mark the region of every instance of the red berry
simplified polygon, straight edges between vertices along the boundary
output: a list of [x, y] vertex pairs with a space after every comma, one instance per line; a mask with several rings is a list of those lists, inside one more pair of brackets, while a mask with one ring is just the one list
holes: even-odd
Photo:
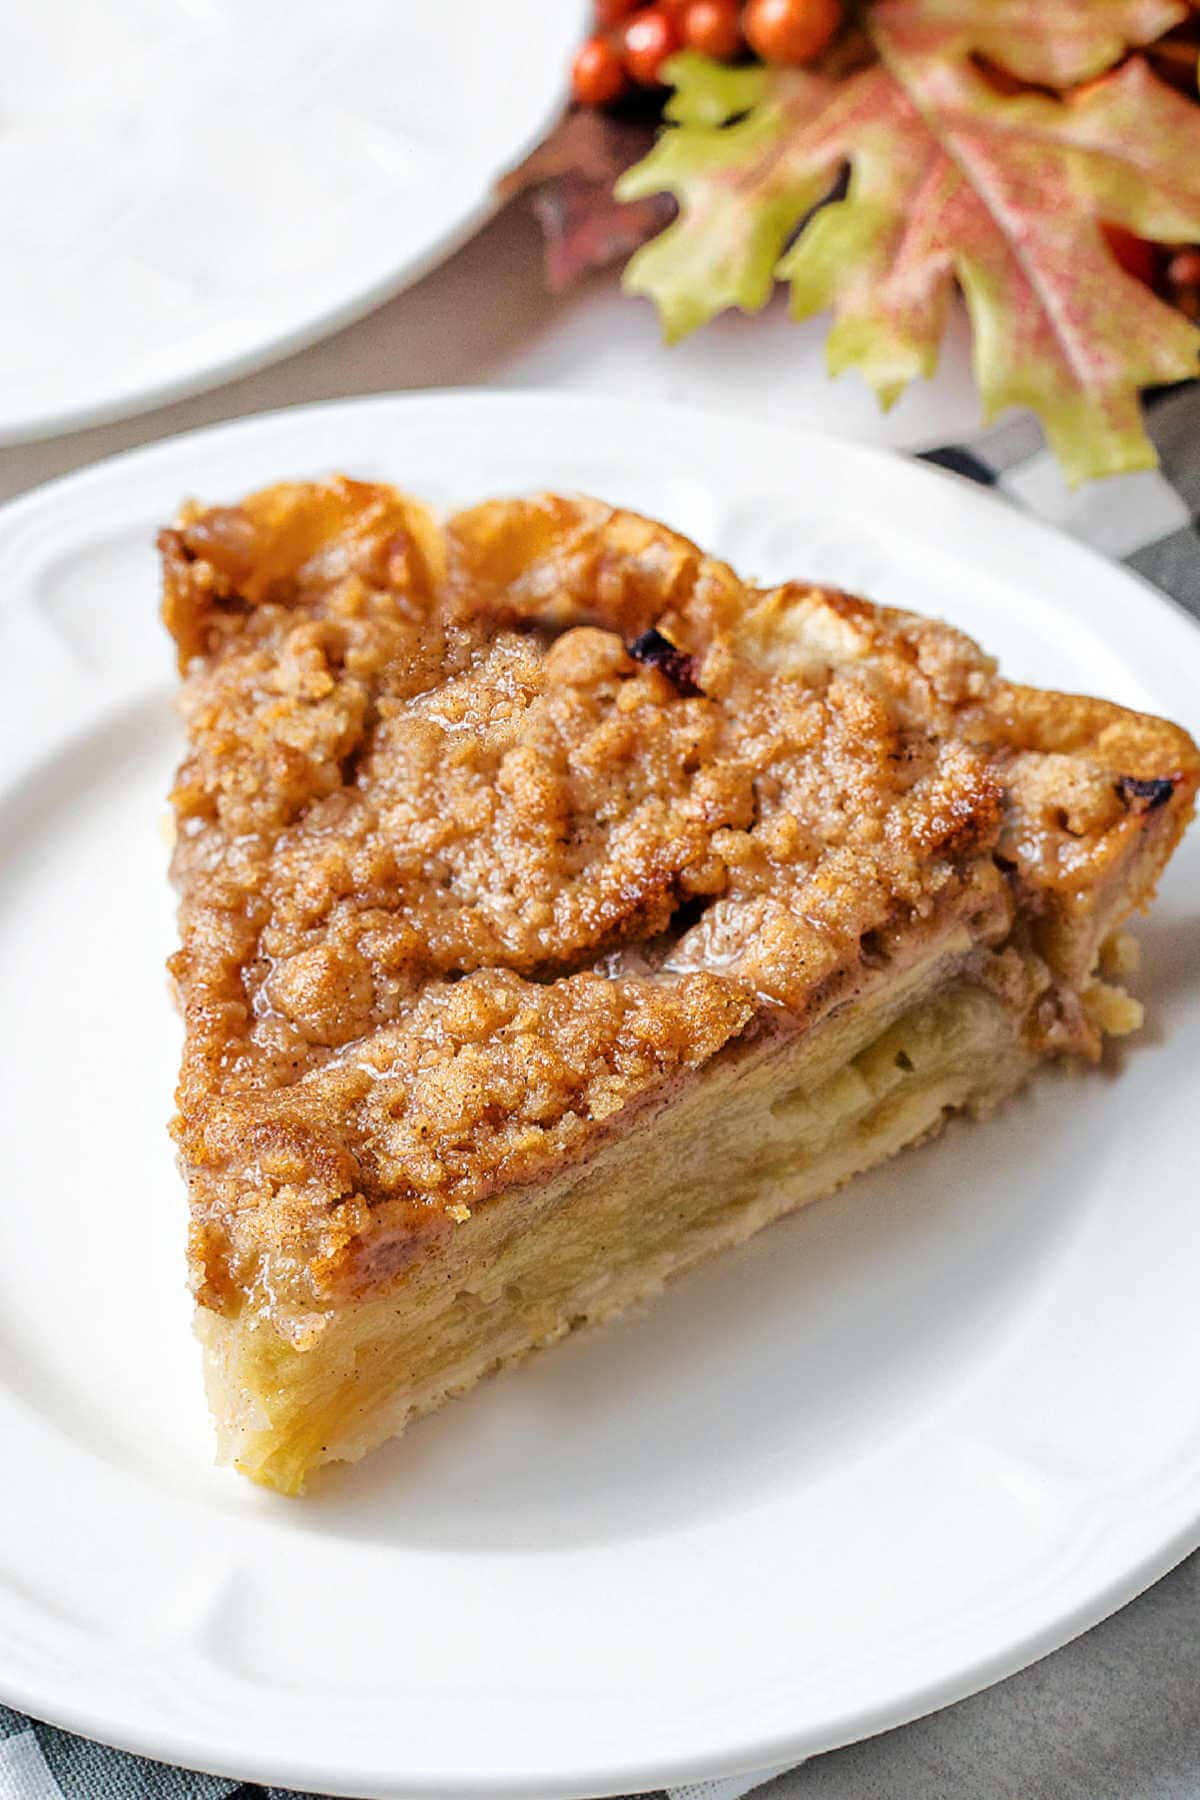
[[681, 29], [684, 42], [689, 48], [717, 60], [727, 60], [735, 55], [741, 46], [742, 39], [736, 0], [691, 0], [682, 13]]
[[802, 65], [813, 61], [827, 46], [843, 22], [840, 0], [749, 0], [743, 19], [743, 27], [751, 47], [766, 62], [788, 65]]
[[594, 0], [594, 13], [597, 32], [611, 30], [621, 24], [640, 3], [640, 0]]
[[626, 85], [625, 73], [617, 53], [604, 37], [597, 35], [586, 40], [577, 52], [572, 66], [571, 81], [573, 96], [579, 104], [589, 107], [602, 107], [618, 97]]
[[1175, 252], [1171, 257], [1167, 271], [1169, 280], [1173, 286], [1193, 286], [1200, 285], [1200, 248], [1185, 248]]
[[654, 5], [636, 14], [626, 25], [623, 32], [623, 60], [625, 69], [635, 82], [646, 87], [660, 83], [662, 63], [679, 47], [679, 37], [674, 25], [660, 6]]

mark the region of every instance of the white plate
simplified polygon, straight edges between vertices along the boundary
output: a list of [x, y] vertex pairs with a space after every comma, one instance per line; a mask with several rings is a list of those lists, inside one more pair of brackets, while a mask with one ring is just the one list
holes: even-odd
[[583, 32], [586, 0], [248, 0], [41, 0], [7, 9], [0, 60], [0, 343], [17, 354], [0, 357], [0, 445], [98, 422], [193, 392], [311, 342], [398, 291], [465, 236], [490, 206], [494, 179], [539, 137], [564, 97], [569, 56]]
[[966, 1124], [685, 1281], [635, 1322], [567, 1344], [418, 1426], [405, 1441], [289, 1503], [214, 1468], [182, 1278], [184, 1203], [164, 1134], [178, 1040], [160, 966], [174, 935], [158, 822], [175, 752], [169, 648], [156, 621], [152, 533], [184, 494], [229, 499], [255, 483], [337, 469], [396, 479], [440, 502], [553, 484], [644, 506], [764, 577], [807, 572], [954, 618], [1001, 652], [1014, 675], [1100, 692], [1196, 722], [1200, 634], [1137, 581], [953, 478], [866, 450], [701, 413], [559, 396], [386, 397], [274, 415], [158, 445], [43, 489], [0, 514], [0, 661], [9, 683], [0, 717], [2, 1129], [9, 1171], [0, 1225], [0, 1690], [8, 1701], [74, 1728], [174, 1761], [291, 1786], [374, 1797], [601, 1794], [784, 1761], [890, 1725], [967, 1693], [1044, 1653], [1130, 1597], [1200, 1539], [1200, 1239], [1195, 1202], [1195, 1072], [1200, 1051], [1200, 834], [1179, 853], [1143, 935], [1149, 1026], [1114, 1070], [1043, 1080], [990, 1123]]

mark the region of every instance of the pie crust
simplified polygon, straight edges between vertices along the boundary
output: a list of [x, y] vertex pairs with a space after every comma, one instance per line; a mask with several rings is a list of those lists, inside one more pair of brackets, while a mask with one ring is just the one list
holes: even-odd
[[939, 1128], [949, 1113], [993, 1108], [1045, 1057], [1098, 1058], [1104, 1034], [1133, 1030], [1141, 1010], [1112, 980], [1132, 959], [1119, 925], [1146, 902], [1193, 809], [1200, 757], [1180, 728], [1102, 701], [1015, 686], [956, 629], [801, 582], [757, 589], [664, 526], [594, 500], [551, 496], [489, 502], [444, 520], [388, 487], [338, 479], [276, 486], [229, 507], [188, 507], [162, 538], [165, 619], [178, 645], [188, 749], [173, 790], [181, 944], [170, 964], [187, 1032], [173, 1128], [191, 1200], [190, 1266], [221, 1455], [251, 1477], [292, 1494], [319, 1463], [356, 1458], [498, 1366], [654, 1294], [668, 1278]]

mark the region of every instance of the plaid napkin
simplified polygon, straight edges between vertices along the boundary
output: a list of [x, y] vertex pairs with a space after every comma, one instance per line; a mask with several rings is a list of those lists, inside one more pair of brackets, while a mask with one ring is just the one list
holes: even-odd
[[[1137, 1724], [1191, 1737], [1187, 1769], [1174, 1765], [1161, 1784], [1138, 1786], [1136, 1794], [1200, 1800], [1200, 1704], [1180, 1714], [1179, 1695], [1164, 1693], [1172, 1670], [1192, 1692], [1200, 1677], [1200, 1556], [1155, 1592], [1171, 1589], [1170, 1603], [1146, 1610], [1153, 1596], [1129, 1609], [1140, 1619], [1129, 1647], [1115, 1660], [1105, 1649], [1114, 1626], [1102, 1627], [1052, 1659], [1057, 1675], [1047, 1677], [1048, 1663], [993, 1690], [996, 1716], [973, 1726], [977, 1736], [1006, 1738], [956, 1773], [935, 1750], [907, 1759], [906, 1772], [890, 1779], [878, 1767], [846, 1787], [816, 1781], [813, 1792], [879, 1796], [951, 1794], [981, 1800], [997, 1795], [1082, 1800], [1118, 1794], [1132, 1800], [1134, 1787], [1111, 1785], [1112, 1760], [1102, 1730], [1088, 1730], [1088, 1714], [1103, 1714], [1111, 1704], [1119, 1664], [1133, 1664], [1153, 1697]], [[991, 428], [968, 446], [947, 446], [924, 453], [924, 459], [995, 489], [1014, 503], [1123, 562], [1165, 591], [1200, 621], [1200, 383], [1150, 396], [1147, 409], [1162, 468], [1069, 491], [1032, 420], [1020, 417]], [[73, 1736], [0, 1705], [0, 1800], [296, 1800], [286, 1792], [168, 1767]], [[1031, 1733], [1029, 1711], [1045, 1731], [1071, 1734], [1096, 1747], [1097, 1764], [1058, 1771], [1053, 1788], [1022, 1771]], [[768, 1769], [755, 1775], [686, 1785], [670, 1791], [670, 1800], [737, 1800], [783, 1773]], [[947, 1719], [990, 1704], [984, 1695], [939, 1717]], [[1021, 1701], [1022, 1684], [1033, 1684], [1038, 1699]], [[803, 1789], [822, 1765], [818, 1761], [805, 1771]], [[1060, 1686], [1048, 1709], [1044, 1701], [1056, 1680]]]

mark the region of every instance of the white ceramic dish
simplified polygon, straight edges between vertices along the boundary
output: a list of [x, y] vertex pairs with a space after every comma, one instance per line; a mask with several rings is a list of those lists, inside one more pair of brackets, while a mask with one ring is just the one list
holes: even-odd
[[0, 513], [0, 625], [2, 1123], [8, 1170], [0, 1226], [0, 1695], [69, 1727], [184, 1764], [324, 1792], [381, 1797], [603, 1794], [788, 1761], [949, 1702], [1039, 1656], [1118, 1606], [1200, 1540], [1200, 1240], [1195, 1203], [1195, 1071], [1200, 1048], [1200, 833], [1184, 844], [1143, 933], [1149, 1026], [1115, 1070], [1044, 1080], [990, 1123], [964, 1125], [686, 1280], [639, 1320], [569, 1343], [421, 1424], [400, 1444], [289, 1503], [214, 1468], [182, 1278], [184, 1204], [164, 1133], [178, 1041], [161, 967], [174, 931], [158, 823], [176, 746], [169, 650], [157, 622], [152, 534], [184, 494], [230, 499], [256, 483], [336, 469], [396, 479], [440, 503], [553, 484], [640, 505], [764, 577], [805, 572], [950, 617], [976, 631], [1017, 676], [1103, 693], [1197, 723], [1200, 633], [1137, 581], [951, 477], [867, 450], [711, 415], [588, 399], [468, 394], [369, 400], [268, 416], [141, 450], [33, 494]]
[[494, 179], [539, 137], [565, 95], [567, 63], [587, 16], [584, 0], [507, 0], [500, 6], [470, 0], [147, 0], [46, 0], [5, 20], [0, 71], [0, 233], [0, 342], [15, 354], [0, 357], [0, 445], [138, 412], [261, 365], [357, 317], [414, 279], [465, 236], [491, 204]]

